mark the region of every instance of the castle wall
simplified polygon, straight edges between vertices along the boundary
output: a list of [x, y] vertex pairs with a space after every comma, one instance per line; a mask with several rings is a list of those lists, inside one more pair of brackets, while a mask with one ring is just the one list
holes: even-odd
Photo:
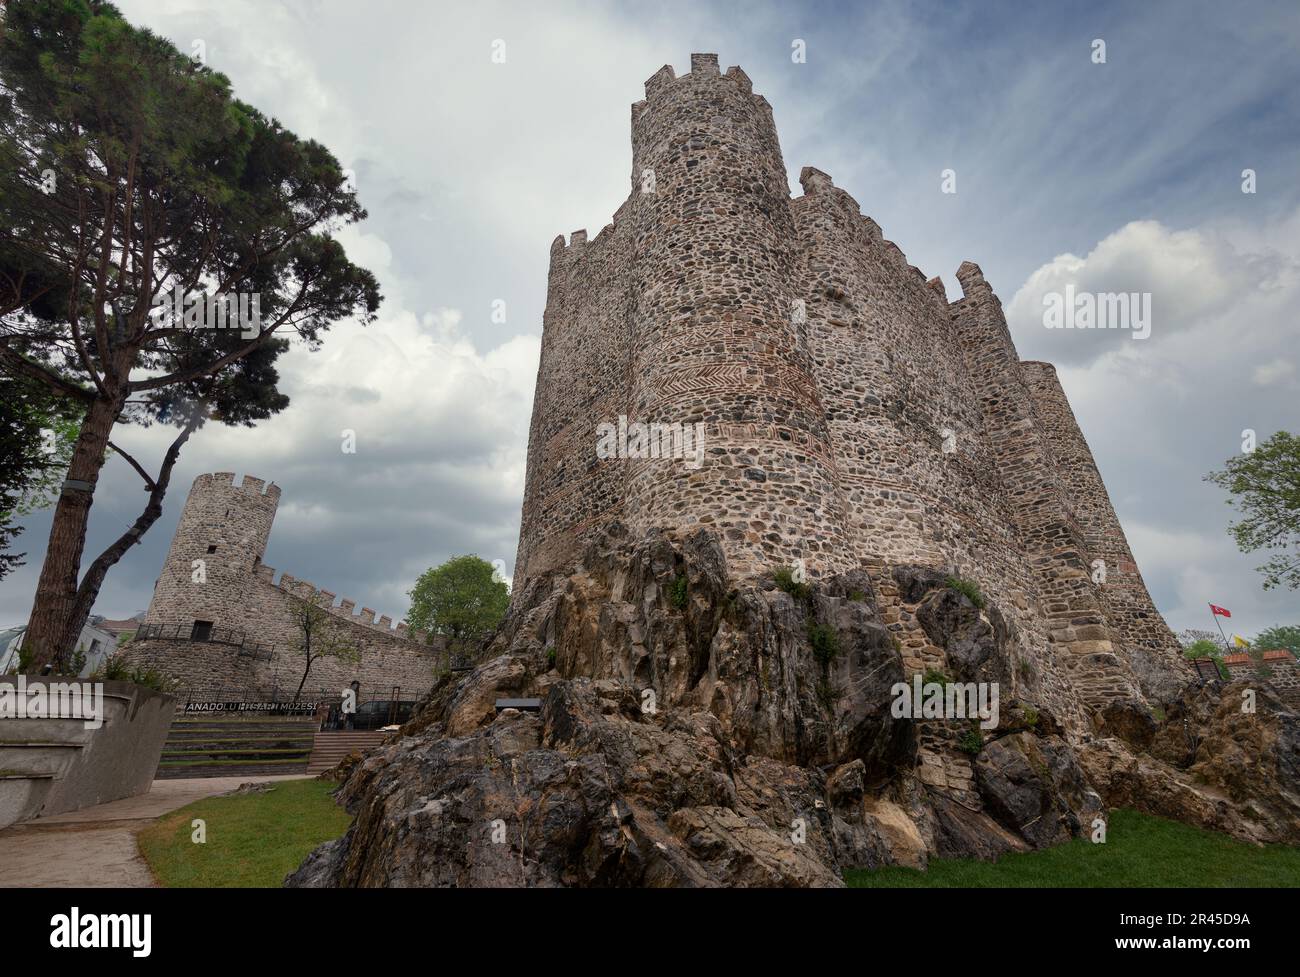
[[978, 577], [982, 587], [1011, 606], [1030, 599], [1020, 541], [1009, 517], [1005, 489], [985, 437], [978, 396], [955, 339], [946, 297], [937, 279], [928, 282], [846, 192], [834, 187], [829, 176], [809, 166], [800, 178], [806, 193], [790, 203], [800, 237], [803, 270], [801, 292], [806, 301], [820, 397], [825, 409], [845, 501], [851, 550], [856, 561], [869, 554], [896, 562], [943, 566]]
[[789, 209], [785, 170], [770, 107], [738, 67], [721, 74], [715, 55], [692, 55], [691, 73], [678, 78], [667, 65], [646, 83], [646, 100], [632, 109], [633, 188], [653, 172], [654, 192], [633, 192], [631, 214], [636, 240], [633, 268], [633, 416], [642, 423], [705, 424], [707, 451], [703, 465], [691, 469], [682, 460], [640, 459], [628, 465], [626, 520], [634, 531], [670, 523], [711, 527], [725, 539], [733, 571], [751, 573], [803, 559], [811, 575], [846, 565], [842, 503], [828, 433], [812, 373], [812, 355], [806, 330], [792, 321], [795, 230]]
[[[617, 516], [639, 530], [670, 521], [711, 526], [725, 538], [734, 569], [745, 574], [804, 559], [812, 574], [848, 565], [843, 543], [843, 511], [829, 439], [812, 372], [812, 356], [806, 330], [792, 322], [794, 237], [784, 170], [770, 107], [738, 68], [720, 74], [715, 55], [696, 55], [690, 73], [678, 78], [667, 65], [646, 83], [646, 100], [633, 106], [633, 189], [601, 246], [569, 243], [558, 275], [554, 250], [545, 332], [558, 334], [545, 344], [530, 448], [523, 534], [515, 573], [517, 586], [548, 568], [594, 518]], [[692, 464], [693, 456], [595, 459], [596, 426], [623, 412], [631, 425], [704, 425], [705, 464]]]
[[530, 430], [527, 475], [531, 505], [525, 506], [515, 567], [518, 582], [545, 570], [567, 554], [585, 529], [596, 522], [621, 517], [626, 472], [622, 462], [597, 458], [597, 427], [602, 423], [617, 424], [628, 412], [631, 323], [629, 312], [631, 226], [620, 214], [590, 243], [585, 230], [573, 232], [568, 246], [560, 236], [552, 244], [542, 348]]
[[[357, 678], [366, 693], [399, 686], [409, 694], [421, 694], [431, 686], [439, 649], [425, 643], [423, 634], [365, 607], [357, 614], [355, 602], [284, 573], [276, 581], [276, 570], [262, 563], [281, 489], [247, 475], [236, 485], [233, 473], [200, 474], [194, 481], [143, 623], [166, 629], [167, 638], [136, 637], [126, 648], [129, 662], [159, 669], [187, 688], [296, 689], [306, 662], [298, 646], [303, 631], [295, 622], [295, 611], [307, 600], [328, 612], [326, 629], [332, 637], [360, 652], [360, 662], [350, 663], [325, 657], [312, 664], [307, 686], [337, 690]], [[234, 645], [222, 642], [175, 640], [188, 635], [195, 621], [210, 621], [215, 629], [239, 632], [249, 645], [269, 646], [270, 660], [241, 655]]]
[[[975, 581], [1010, 620], [1020, 653], [1042, 667], [1044, 686], [1060, 700], [1079, 694], [1093, 706], [1138, 695], [1138, 679], [1147, 674], [1133, 649], [1164, 655], [1167, 632], [1141, 582], [1088, 449], [1059, 388], [1018, 359], [998, 299], [972, 262], [958, 270], [964, 298], [950, 304], [938, 279], [928, 280], [827, 175], [808, 166], [800, 176], [805, 194], [791, 201], [771, 108], [738, 67], [721, 74], [715, 55], [696, 55], [682, 78], [666, 65], [646, 82], [646, 98], [632, 107], [632, 192], [609, 226], [590, 244], [584, 231], [554, 242], [515, 582], [519, 592], [540, 573], [578, 557], [584, 531], [600, 522], [620, 518], [635, 533], [658, 527], [717, 530], [733, 575], [753, 577], [801, 560], [811, 575], [908, 563], [939, 567]], [[631, 423], [704, 424], [707, 450], [699, 467], [681, 458], [596, 458], [596, 427], [625, 413]], [[938, 652], [913, 634], [905, 651], [910, 667], [930, 666]], [[1090, 579], [1094, 552], [1113, 565], [1103, 590]]]
[[235, 485], [232, 471], [200, 475], [194, 480], [144, 619], [144, 625], [187, 626], [196, 620], [229, 622], [248, 602], [255, 569], [264, 555], [281, 492], [279, 487], [248, 475]]
[[1038, 362], [1020, 362], [1020, 369], [1032, 397], [1036, 427], [1050, 444], [1061, 485], [1075, 515], [1090, 559], [1103, 561], [1104, 579], [1096, 589], [1105, 609], [1105, 617], [1116, 640], [1140, 676], [1151, 670], [1134, 656], [1152, 657], [1166, 674], [1171, 668], [1185, 668], [1179, 643], [1153, 604], [1107, 493], [1098, 468], [1052, 365]]
[[1063, 473], [1065, 462], [1055, 454], [1053, 440], [1042, 427], [999, 301], [976, 264], [966, 261], [957, 272], [964, 297], [952, 304], [953, 320], [970, 371], [981, 378], [979, 390], [987, 434], [1012, 503], [1012, 515], [1039, 586], [1040, 601], [1051, 640], [1069, 654], [1065, 661], [1072, 682], [1089, 702], [1098, 707], [1112, 700], [1138, 697], [1138, 683], [1126, 657], [1120, 657], [1118, 643], [1107, 618], [1104, 600], [1092, 578], [1092, 557]]

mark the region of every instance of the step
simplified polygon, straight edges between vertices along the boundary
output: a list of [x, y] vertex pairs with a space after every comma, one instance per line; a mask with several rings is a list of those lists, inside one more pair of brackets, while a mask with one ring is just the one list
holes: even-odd
[[310, 728], [317, 726], [317, 722], [313, 717], [305, 720], [284, 721], [250, 720], [217, 720], [207, 719], [199, 721], [174, 720], [171, 724], [173, 728], [204, 728], [223, 727], [246, 728], [254, 727], [277, 728], [295, 727]]
[[345, 732], [323, 731], [317, 733], [307, 772], [312, 775], [330, 769], [354, 752], [365, 753], [381, 745], [389, 734], [376, 731], [359, 731]]
[[285, 761], [242, 762], [234, 761], [217, 764], [213, 763], [182, 763], [160, 764], [154, 779], [166, 780], [175, 779], [197, 779], [219, 777], [252, 776], [268, 776], [302, 774], [307, 772], [307, 764], [304, 757], [295, 760]]
[[248, 737], [214, 736], [199, 734], [187, 734], [183, 736], [169, 736], [166, 742], [167, 746], [179, 746], [187, 744], [226, 744], [235, 743], [239, 744], [272, 743], [313, 743], [312, 734], [291, 734], [271, 735], [259, 733]]
[[84, 748], [85, 743], [50, 741], [23, 740], [0, 742], [0, 770], [22, 775], [35, 775], [46, 772], [61, 777], [76, 756], [78, 751]]

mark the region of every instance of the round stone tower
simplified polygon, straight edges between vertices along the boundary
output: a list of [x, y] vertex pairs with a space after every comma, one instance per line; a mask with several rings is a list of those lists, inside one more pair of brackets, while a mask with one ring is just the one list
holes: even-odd
[[232, 472], [199, 475], [192, 485], [144, 622], [148, 625], [189, 629], [240, 628], [256, 569], [264, 555], [280, 494], [280, 487], [248, 475], [237, 485]]
[[632, 106], [633, 182], [630, 212], [634, 235], [629, 301], [632, 332], [629, 424], [680, 426], [704, 433], [703, 450], [684, 458], [641, 457], [628, 460], [624, 518], [633, 530], [697, 523], [721, 532], [733, 572], [758, 573], [801, 558], [812, 575], [846, 566], [843, 511], [829, 438], [815, 383], [806, 320], [794, 290], [795, 229], [789, 205], [788, 184], [771, 108], [739, 67], [720, 73], [716, 54], [694, 54], [689, 74], [679, 77], [666, 65], [646, 83], [646, 100]]

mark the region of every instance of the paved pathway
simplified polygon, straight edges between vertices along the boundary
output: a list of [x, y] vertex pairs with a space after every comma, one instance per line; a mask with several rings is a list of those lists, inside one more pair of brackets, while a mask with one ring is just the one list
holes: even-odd
[[302, 775], [156, 780], [147, 794], [31, 821], [0, 830], [0, 887], [152, 887], [157, 885], [137, 848], [135, 834], [158, 818], [199, 799], [230, 791], [243, 783], [303, 779]]

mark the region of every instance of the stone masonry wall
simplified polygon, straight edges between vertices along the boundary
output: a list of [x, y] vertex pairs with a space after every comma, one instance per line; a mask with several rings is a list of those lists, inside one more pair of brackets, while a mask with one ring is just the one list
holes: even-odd
[[[589, 244], [584, 230], [552, 244], [548, 298], [530, 441], [515, 589], [577, 554], [587, 529], [617, 517], [637, 532], [654, 527], [719, 529], [733, 573], [758, 576], [799, 560], [810, 575], [906, 563], [936, 567], [975, 581], [1006, 615], [1023, 653], [1043, 672], [1043, 682], [1093, 709], [1159, 692], [1157, 677], [1186, 672], [1171, 637], [1143, 585], [1091, 455], [1050, 366], [1020, 363], [998, 300], [977, 265], [967, 261], [957, 272], [964, 297], [949, 304], [940, 280], [926, 278], [825, 172], [804, 167], [801, 197], [790, 199], [772, 111], [739, 67], [720, 72], [716, 55], [696, 55], [684, 77], [665, 65], [646, 82], [646, 99], [632, 106], [632, 192], [606, 228]], [[597, 428], [622, 414], [632, 421], [705, 424], [706, 458], [699, 468], [666, 458], [598, 459]], [[1091, 579], [1094, 558], [1107, 562], [1106, 582]], [[930, 658], [910, 655], [917, 670]]]

